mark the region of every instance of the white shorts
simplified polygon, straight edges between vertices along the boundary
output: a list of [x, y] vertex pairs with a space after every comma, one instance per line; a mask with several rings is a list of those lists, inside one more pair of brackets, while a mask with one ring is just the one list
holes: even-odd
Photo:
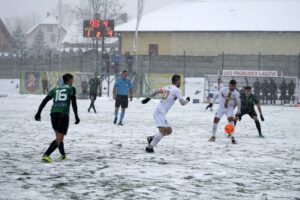
[[156, 125], [158, 128], [163, 127], [170, 127], [167, 122], [167, 120], [165, 115], [166, 114], [160, 111], [161, 110], [156, 109], [154, 113], [154, 117], [156, 124]]
[[216, 113], [215, 116], [216, 117], [220, 119], [222, 118], [224, 114], [225, 114], [227, 118], [232, 117], [234, 117], [234, 109], [232, 108], [219, 108]]

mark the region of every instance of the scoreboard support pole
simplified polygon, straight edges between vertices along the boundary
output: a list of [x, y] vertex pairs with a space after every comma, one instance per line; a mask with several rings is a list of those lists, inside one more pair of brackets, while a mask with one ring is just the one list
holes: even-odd
[[99, 41], [96, 37], [96, 73], [99, 74], [99, 58], [98, 45], [98, 41]]

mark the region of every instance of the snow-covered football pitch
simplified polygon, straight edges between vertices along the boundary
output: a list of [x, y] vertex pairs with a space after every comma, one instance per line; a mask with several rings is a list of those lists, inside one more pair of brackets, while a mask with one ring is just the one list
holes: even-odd
[[262, 129], [266, 139], [259, 138], [254, 124], [248, 116], [243, 117], [236, 130], [237, 145], [232, 145], [223, 132], [223, 128], [226, 122], [224, 118], [220, 123], [215, 144], [207, 141], [211, 134], [212, 123], [214, 112], [206, 111], [205, 104], [190, 104], [181, 107], [177, 101], [166, 117], [173, 128], [173, 134], [162, 139], [154, 154], [145, 154], [146, 136], [157, 133], [153, 118], [153, 110], [158, 103], [157, 99], [143, 106], [137, 98], [130, 104], [125, 117], [124, 126], [117, 126], [112, 123], [114, 104], [113, 100], [108, 98], [99, 98], [96, 102], [97, 114], [87, 112], [89, 100], [78, 100], [79, 114], [81, 121], [79, 125], [74, 125], [74, 116], [71, 110], [69, 131], [65, 141], [65, 147], [68, 159], [64, 161], [58, 161], [59, 154], [57, 150], [52, 155], [53, 163], [49, 164], [41, 162], [41, 157], [43, 153], [54, 138], [54, 134], [51, 127], [49, 112], [52, 102], [48, 103], [43, 112], [41, 122], [36, 122], [33, 117], [44, 96], [40, 95], [11, 95], [0, 98], [0, 173], [0, 199], [143, 199], [226, 199], [230, 200], [239, 199], [287, 199], [300, 200], [300, 109], [295, 107], [273, 106], [263, 106], [262, 108], [266, 121], [262, 123]]

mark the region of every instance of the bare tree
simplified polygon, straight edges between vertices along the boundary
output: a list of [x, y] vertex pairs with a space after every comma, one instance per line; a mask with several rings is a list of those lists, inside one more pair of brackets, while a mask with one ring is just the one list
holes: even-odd
[[[64, 3], [62, 3], [61, 6], [61, 17], [60, 15], [62, 25], [67, 28], [69, 28], [72, 24], [76, 15], [74, 11], [75, 11], [74, 7], [72, 5]], [[54, 8], [52, 8], [51, 12], [56, 14], [57, 16], [58, 14], [58, 8], [56, 7]]]
[[32, 12], [33, 13], [22, 15], [23, 16], [18, 16], [10, 17], [5, 19], [5, 23], [7, 26], [10, 32], [16, 31], [17, 27], [21, 27], [21, 29], [25, 32], [29, 31], [32, 28], [40, 22], [41, 18], [39, 14]]
[[84, 1], [80, 1], [80, 3], [75, 9], [76, 14], [78, 21], [79, 19], [82, 25], [82, 20], [86, 19], [90, 19], [94, 18], [97, 13], [100, 20], [101, 19], [119, 19], [122, 14], [123, 5], [121, 4], [119, 0], [88, 0]]

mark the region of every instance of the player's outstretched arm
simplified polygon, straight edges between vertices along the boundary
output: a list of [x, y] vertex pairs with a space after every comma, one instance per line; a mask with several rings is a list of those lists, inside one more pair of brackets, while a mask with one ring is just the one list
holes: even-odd
[[41, 121], [41, 113], [44, 107], [46, 106], [47, 102], [51, 100], [52, 98], [51, 96], [47, 95], [44, 99], [40, 105], [38, 110], [35, 116], [35, 120], [37, 121]]
[[161, 93], [161, 90], [157, 90], [155, 91], [148, 97], [142, 100], [141, 103], [144, 104], [148, 103], [151, 99], [152, 98], [156, 96], [156, 95]]
[[72, 102], [72, 107], [74, 112], [75, 118], [75, 124], [79, 124], [80, 120], [78, 116], [78, 111], [76, 97], [75, 95], [71, 98]]

